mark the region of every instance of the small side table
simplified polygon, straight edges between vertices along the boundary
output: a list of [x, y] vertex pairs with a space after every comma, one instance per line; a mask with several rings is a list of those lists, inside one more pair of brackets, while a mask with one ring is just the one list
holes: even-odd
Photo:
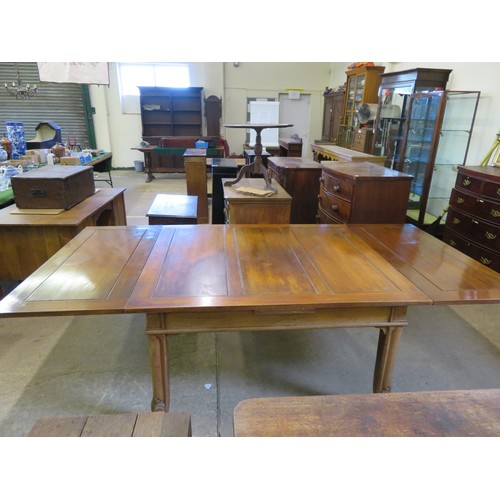
[[262, 158], [263, 148], [261, 138], [262, 129], [273, 128], [281, 128], [292, 127], [294, 124], [258, 124], [248, 123], [246, 124], [239, 124], [223, 125], [228, 128], [243, 128], [247, 129], [249, 128], [255, 130], [256, 134], [255, 144], [254, 148], [255, 158], [253, 162], [245, 165], [240, 171], [236, 179], [234, 180], [227, 180], [224, 186], [231, 186], [238, 183], [245, 175], [246, 173], [255, 174], [262, 174], [265, 181], [265, 188], [277, 193], [276, 189], [269, 180], [267, 169], [263, 164]]
[[198, 196], [182, 195], [158, 194], [155, 198], [147, 214], [149, 225], [195, 224], [197, 223]]

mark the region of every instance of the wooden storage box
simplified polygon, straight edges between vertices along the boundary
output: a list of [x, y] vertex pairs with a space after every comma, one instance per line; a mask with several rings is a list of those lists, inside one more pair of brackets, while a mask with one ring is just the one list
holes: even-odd
[[79, 166], [46, 166], [12, 177], [11, 183], [15, 201], [17, 207], [27, 209], [68, 209], [88, 197], [94, 194], [95, 188], [92, 166]]

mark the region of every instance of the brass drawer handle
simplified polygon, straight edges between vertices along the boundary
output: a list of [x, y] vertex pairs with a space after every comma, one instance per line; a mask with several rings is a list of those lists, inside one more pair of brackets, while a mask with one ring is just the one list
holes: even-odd
[[336, 205], [332, 205], [331, 207], [332, 211], [338, 211], [338, 206]]
[[452, 224], [458, 225], [456, 224], [460, 224], [461, 221], [459, 221], [461, 220], [455, 217], [452, 222], [454, 223]]
[[490, 213], [493, 217], [500, 217], [500, 210], [498, 210], [492, 209]]
[[471, 180], [469, 178], [465, 178], [467, 179], [464, 179], [462, 183], [464, 187], [465, 186], [469, 186], [471, 184]]
[[340, 192], [341, 190], [341, 189], [340, 185], [335, 185], [333, 188], [334, 191], [336, 192]]
[[461, 197], [457, 197], [457, 204], [461, 204], [465, 202], [465, 199]]
[[485, 231], [485, 237], [490, 240], [492, 240], [496, 239], [497, 235], [493, 233], [487, 231], [486, 233]]
[[484, 257], [481, 256], [480, 258], [480, 262], [485, 265], [487, 265], [491, 264], [492, 260], [488, 258]]

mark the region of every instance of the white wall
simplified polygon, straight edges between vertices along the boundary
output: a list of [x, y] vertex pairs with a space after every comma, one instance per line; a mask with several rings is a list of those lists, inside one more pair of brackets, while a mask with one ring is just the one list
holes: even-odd
[[[309, 137], [311, 142], [321, 137], [323, 105], [323, 91], [326, 86], [334, 87], [345, 83], [348, 62], [263, 62], [240, 62], [237, 67], [231, 62], [191, 63], [192, 86], [204, 87], [204, 96], [215, 95], [222, 98], [223, 107], [221, 123], [245, 123], [247, 97], [266, 97], [277, 98], [289, 88], [299, 88], [311, 95], [310, 124]], [[481, 90], [481, 96], [467, 164], [478, 164], [491, 146], [500, 128], [500, 63], [434, 62], [414, 62], [408, 63], [374, 62], [386, 67], [386, 72], [397, 71], [419, 67], [445, 68], [453, 70], [447, 88], [451, 90]], [[132, 150], [141, 140], [141, 127], [138, 101], [134, 113], [122, 114], [116, 68], [114, 62], [110, 66], [110, 86], [91, 86], [91, 101], [96, 110], [94, 117], [98, 147], [113, 151], [113, 167], [133, 167], [133, 160], [143, 160], [143, 154]], [[224, 129], [221, 125], [221, 133], [228, 141], [231, 151], [240, 152], [245, 141], [245, 131], [238, 129]], [[304, 144], [304, 156], [310, 156], [310, 147]]]

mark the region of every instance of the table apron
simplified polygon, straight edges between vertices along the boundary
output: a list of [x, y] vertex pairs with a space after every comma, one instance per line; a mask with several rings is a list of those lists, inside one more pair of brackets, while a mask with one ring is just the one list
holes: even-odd
[[398, 306], [382, 306], [378, 307], [360, 307], [304, 309], [293, 309], [287, 312], [277, 312], [276, 309], [242, 310], [231, 312], [179, 312], [147, 313], [147, 320], [146, 333], [154, 335], [163, 334], [167, 335], [174, 334], [212, 332], [305, 329], [344, 328], [372, 327], [382, 329], [389, 327], [403, 327], [407, 325], [406, 314], [406, 307]]

